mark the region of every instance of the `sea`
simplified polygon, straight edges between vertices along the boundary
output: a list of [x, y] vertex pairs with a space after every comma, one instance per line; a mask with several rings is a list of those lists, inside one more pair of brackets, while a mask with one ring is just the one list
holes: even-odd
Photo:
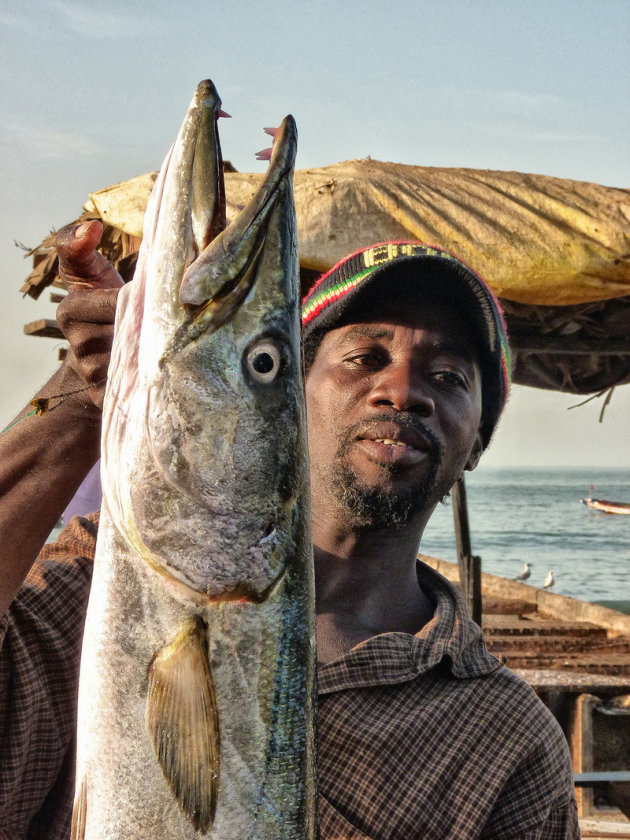
[[[531, 564], [531, 575], [527, 583], [541, 588], [548, 572], [552, 569], [555, 582], [551, 591], [630, 612], [630, 515], [609, 515], [588, 509], [579, 499], [591, 496], [602, 499], [630, 502], [630, 469], [538, 468], [505, 468], [480, 466], [475, 472], [465, 474], [472, 553], [482, 557], [482, 571], [512, 579], [520, 574], [526, 561]], [[449, 500], [438, 506], [424, 534], [420, 552], [457, 563], [452, 507]]]
[[[531, 575], [527, 583], [541, 588], [548, 572], [553, 571], [555, 582], [551, 591], [619, 609], [630, 614], [630, 515], [608, 515], [594, 511], [581, 504], [580, 499], [590, 495], [609, 500], [630, 502], [630, 469], [524, 468], [480, 467], [465, 477], [471, 537], [472, 553], [482, 557], [482, 571], [513, 579], [521, 572], [526, 561], [531, 564]], [[457, 563], [452, 505], [448, 499], [438, 506], [425, 532], [420, 552]], [[59, 528], [50, 537], [56, 538]]]

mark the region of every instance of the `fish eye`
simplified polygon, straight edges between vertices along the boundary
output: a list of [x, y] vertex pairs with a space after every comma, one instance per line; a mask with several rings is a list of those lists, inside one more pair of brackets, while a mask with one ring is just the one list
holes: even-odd
[[262, 340], [257, 343], [248, 351], [246, 359], [248, 372], [255, 381], [262, 384], [268, 384], [275, 380], [281, 368], [282, 362], [282, 356], [279, 347], [271, 340], [267, 338]]

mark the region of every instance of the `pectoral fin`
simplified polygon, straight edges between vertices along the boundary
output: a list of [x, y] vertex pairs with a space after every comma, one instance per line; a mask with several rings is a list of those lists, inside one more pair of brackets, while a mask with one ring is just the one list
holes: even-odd
[[149, 671], [149, 686], [146, 710], [146, 724], [159, 764], [180, 807], [198, 832], [207, 832], [212, 825], [216, 809], [219, 785], [219, 720], [214, 687], [202, 623], [195, 620], [186, 625], [173, 642], [162, 649], [155, 657]]

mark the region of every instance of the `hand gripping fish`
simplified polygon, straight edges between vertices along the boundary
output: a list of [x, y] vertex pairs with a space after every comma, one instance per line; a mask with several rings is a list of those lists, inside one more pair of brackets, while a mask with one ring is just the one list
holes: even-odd
[[136, 276], [121, 292], [103, 418], [102, 457], [103, 504], [81, 664], [76, 795], [73, 822], [73, 839], [166, 840], [205, 837], [215, 840], [304, 840], [315, 836], [315, 793], [312, 695], [315, 641], [305, 413], [300, 363], [296, 231], [292, 186], [297, 130], [288, 116], [278, 131], [267, 176], [250, 203], [226, 230], [221, 154], [216, 125], [221, 103], [212, 82], [202, 81], [152, 193]]

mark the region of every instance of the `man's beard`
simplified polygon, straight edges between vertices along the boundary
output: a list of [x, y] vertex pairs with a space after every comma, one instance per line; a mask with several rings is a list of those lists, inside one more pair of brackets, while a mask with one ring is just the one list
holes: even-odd
[[[442, 457], [442, 446], [436, 435], [411, 413], [402, 413], [393, 418], [390, 414], [383, 414], [370, 418], [375, 422], [383, 421], [396, 423], [401, 429], [416, 428], [431, 444], [432, 462], [430, 472], [405, 488], [393, 489], [365, 484], [347, 464], [346, 455], [363, 424], [357, 424], [346, 431], [338, 449], [334, 464], [328, 475], [329, 485], [334, 495], [343, 508], [351, 517], [353, 526], [366, 529], [400, 528], [405, 526], [421, 512], [444, 496], [444, 491], [440, 492], [436, 480]], [[401, 470], [394, 464], [383, 464], [382, 467], [393, 475]]]

